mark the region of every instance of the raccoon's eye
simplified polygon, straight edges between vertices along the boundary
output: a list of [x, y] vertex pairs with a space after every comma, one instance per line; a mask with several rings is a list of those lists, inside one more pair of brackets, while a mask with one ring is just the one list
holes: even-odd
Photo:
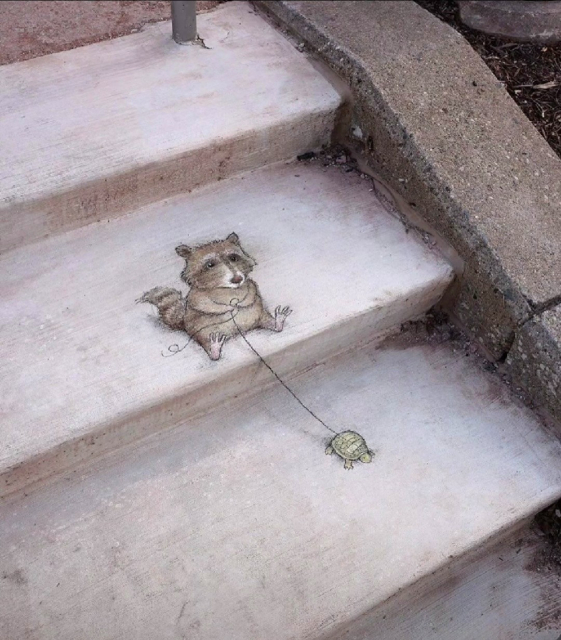
[[232, 254], [228, 256], [228, 257], [231, 262], [236, 262], [239, 258], [236, 254]]
[[210, 269], [216, 266], [216, 262], [215, 262], [211, 260], [207, 262], [205, 266], [208, 269]]

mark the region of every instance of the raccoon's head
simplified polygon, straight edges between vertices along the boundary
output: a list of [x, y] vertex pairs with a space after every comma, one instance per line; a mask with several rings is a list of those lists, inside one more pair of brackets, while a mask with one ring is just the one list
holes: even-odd
[[176, 248], [178, 255], [185, 259], [186, 263], [180, 277], [192, 288], [203, 289], [228, 288], [236, 289], [242, 286], [256, 263], [254, 259], [243, 250], [236, 233], [232, 233], [224, 240], [219, 240], [194, 247], [189, 247], [185, 245], [181, 245]]

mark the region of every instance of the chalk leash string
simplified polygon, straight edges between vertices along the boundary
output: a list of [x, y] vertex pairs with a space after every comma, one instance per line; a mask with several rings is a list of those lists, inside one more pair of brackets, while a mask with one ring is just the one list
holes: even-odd
[[239, 334], [247, 345], [277, 380], [291, 395], [300, 405], [307, 412], [318, 422], [325, 428], [337, 436], [338, 432], [333, 429], [329, 426], [320, 418], [307, 406], [302, 401], [296, 394], [280, 377], [259, 353], [249, 341], [237, 323], [233, 311], [231, 311], [231, 318]]

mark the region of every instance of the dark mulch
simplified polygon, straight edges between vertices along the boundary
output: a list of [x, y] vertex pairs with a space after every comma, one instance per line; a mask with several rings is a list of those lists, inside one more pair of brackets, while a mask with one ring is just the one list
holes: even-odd
[[487, 35], [477, 32], [465, 26], [460, 21], [456, 0], [417, 0], [418, 4], [452, 26], [467, 39], [472, 46], [481, 56], [499, 80], [505, 84], [506, 89], [558, 155], [561, 157], [561, 43], [553, 45], [543, 45], [513, 42], [506, 39]]

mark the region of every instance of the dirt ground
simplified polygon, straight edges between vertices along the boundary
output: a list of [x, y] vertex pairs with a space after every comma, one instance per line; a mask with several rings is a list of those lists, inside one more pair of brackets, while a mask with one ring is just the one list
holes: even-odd
[[[142, 1], [138, 0], [82, 0], [78, 1], [62, 0], [1, 0], [0, 5], [0, 65], [28, 59], [132, 33], [148, 23], [171, 19], [171, 5], [169, 0]], [[220, 1], [197, 1], [197, 12], [203, 12], [213, 9]]]
[[467, 39], [472, 46], [481, 56], [499, 80], [503, 82], [509, 93], [557, 154], [561, 157], [561, 43], [549, 45], [513, 42], [507, 39], [486, 35], [475, 31], [462, 24], [459, 18], [457, 3], [453, 0], [416, 0], [418, 4], [452, 26]]

